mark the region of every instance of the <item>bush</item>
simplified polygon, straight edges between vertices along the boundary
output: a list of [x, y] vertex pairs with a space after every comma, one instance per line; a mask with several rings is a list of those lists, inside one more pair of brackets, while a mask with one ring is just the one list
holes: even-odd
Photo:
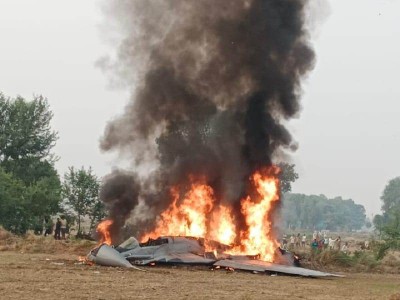
[[334, 250], [325, 250], [311, 254], [310, 259], [311, 264], [314, 265], [328, 267], [332, 266], [333, 267], [355, 268], [359, 268], [369, 270], [376, 267], [380, 264], [376, 259], [373, 253], [365, 251], [355, 251], [353, 255], [344, 253], [340, 251]]

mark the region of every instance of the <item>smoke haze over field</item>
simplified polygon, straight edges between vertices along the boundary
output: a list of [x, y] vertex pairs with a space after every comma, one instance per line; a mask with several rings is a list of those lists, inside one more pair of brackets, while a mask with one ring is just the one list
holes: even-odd
[[[300, 80], [313, 66], [314, 54], [309, 45], [308, 36], [305, 26], [305, 0], [284, 0], [222, 1], [206, 0], [200, 1], [113, 1], [105, 7], [106, 15], [114, 20], [123, 36], [115, 62], [103, 61], [103, 66], [114, 71], [118, 78], [131, 89], [131, 100], [122, 115], [108, 123], [100, 147], [106, 151], [116, 150], [131, 159], [135, 169], [146, 163], [153, 165], [153, 172], [139, 178], [140, 185], [148, 186], [140, 195], [153, 212], [152, 219], [168, 205], [170, 200], [167, 194], [171, 186], [188, 187], [193, 178], [200, 179], [213, 188], [219, 201], [237, 206], [246, 189], [247, 180], [255, 170], [272, 164], [273, 155], [280, 149], [292, 147], [292, 137], [281, 122], [295, 116], [300, 109], [299, 98], [301, 93]], [[106, 178], [107, 190], [112, 190], [113, 184]], [[120, 189], [121, 185], [116, 183], [115, 188]], [[125, 220], [127, 213], [120, 216]]]

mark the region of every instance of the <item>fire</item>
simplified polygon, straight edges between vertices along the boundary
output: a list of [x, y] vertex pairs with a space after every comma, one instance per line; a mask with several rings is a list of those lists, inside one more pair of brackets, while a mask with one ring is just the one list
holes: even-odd
[[250, 198], [250, 196], [241, 201], [241, 211], [245, 218], [248, 228], [246, 232], [242, 232], [243, 239], [241, 241], [241, 246], [244, 247], [244, 252], [252, 255], [259, 254], [262, 260], [273, 261], [275, 251], [278, 246], [277, 241], [273, 238], [271, 225], [270, 212], [274, 202], [279, 201], [279, 193], [278, 189], [279, 185], [279, 180], [275, 177], [264, 177], [261, 173], [257, 172], [253, 175], [252, 180], [261, 199], [257, 202]]
[[112, 241], [110, 231], [110, 227], [113, 223], [113, 221], [108, 219], [99, 223], [96, 229], [96, 233], [97, 231], [100, 235], [100, 244], [104, 244], [111, 245], [112, 243]]
[[[111, 235], [110, 231], [110, 227], [113, 223], [113, 221], [111, 220], [104, 220], [97, 225], [96, 231], [100, 236], [99, 244], [93, 249], [93, 250], [103, 244], [111, 245], [112, 243]], [[91, 265], [93, 265], [93, 261], [92, 263], [87, 257], [82, 256], [78, 256], [78, 261], [84, 264]]]
[[179, 191], [174, 188], [171, 190], [171, 194], [173, 201], [169, 208], [162, 213], [154, 231], [142, 237], [142, 240], [146, 240], [149, 238], [155, 238], [164, 235], [180, 235], [198, 237], [204, 237], [207, 232], [207, 216], [210, 212], [213, 206], [214, 199], [211, 187], [203, 184], [192, 184], [190, 191], [184, 195], [183, 200], [179, 202]]
[[277, 177], [279, 170], [276, 166], [255, 172], [250, 179], [250, 184], [254, 193], [242, 199], [240, 213], [247, 226], [245, 230], [239, 232], [231, 208], [216, 201], [212, 188], [204, 183], [193, 183], [188, 191], [182, 195], [176, 186], [171, 189], [172, 204], [160, 215], [154, 231], [146, 234], [142, 237], [142, 242], [150, 238], [155, 238], [166, 235], [202, 237], [232, 246], [230, 253], [238, 255], [259, 255], [264, 261], [273, 261], [274, 254], [278, 244], [273, 235], [272, 228], [271, 212], [275, 202], [279, 201], [279, 181]]
[[87, 257], [83, 256], [78, 256], [78, 261], [83, 264], [85, 264], [91, 266], [94, 264], [93, 262], [87, 259]]
[[213, 214], [211, 220], [210, 228], [215, 229], [210, 232], [210, 238], [224, 244], [229, 245], [233, 244], [235, 240], [236, 236], [234, 221], [233, 219], [231, 210], [227, 207], [221, 205]]

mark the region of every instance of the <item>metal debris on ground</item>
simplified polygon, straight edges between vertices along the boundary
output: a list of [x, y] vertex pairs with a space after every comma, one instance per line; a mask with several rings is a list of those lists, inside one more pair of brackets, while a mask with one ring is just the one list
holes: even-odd
[[[210, 265], [212, 270], [223, 268], [232, 272], [236, 270], [242, 270], [257, 273], [271, 274], [272, 277], [278, 274], [283, 274], [310, 277], [344, 277], [336, 274], [322, 272], [294, 266], [287, 257], [287, 253], [276, 252], [286, 257], [280, 261], [287, 262], [279, 264], [267, 262], [259, 260], [254, 256], [236, 256], [221, 252], [216, 255], [210, 256], [205, 250], [204, 239], [189, 237], [182, 237], [166, 236], [140, 244], [133, 236], [119, 246], [115, 248], [106, 244], [101, 245], [90, 252], [87, 257], [88, 261], [105, 266], [120, 267], [146, 271], [135, 266], [136, 265], [151, 265], [151, 266], [163, 264], [168, 265]], [[221, 249], [225, 249], [226, 245], [221, 245]]]

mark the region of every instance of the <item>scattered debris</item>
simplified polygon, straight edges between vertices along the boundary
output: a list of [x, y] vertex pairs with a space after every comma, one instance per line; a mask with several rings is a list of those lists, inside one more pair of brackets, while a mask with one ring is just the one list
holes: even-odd
[[[293, 259], [291, 265], [286, 258], [280, 261], [287, 261], [287, 264], [281, 264], [271, 263], [259, 260], [256, 256], [244, 256], [232, 255], [223, 251], [227, 250], [222, 243], [219, 248], [224, 250], [220, 253], [216, 253], [211, 257], [205, 250], [204, 239], [200, 239], [191, 237], [180, 237], [166, 236], [140, 244], [136, 239], [132, 237], [116, 248], [103, 244], [91, 251], [87, 256], [86, 260], [100, 265], [118, 267], [131, 268], [142, 271], [146, 271], [133, 265], [147, 265], [154, 266], [155, 264], [178, 265], [207, 265], [212, 266], [211, 270], [216, 270], [222, 268], [231, 272], [238, 270], [250, 271], [256, 274], [259, 273], [269, 274], [272, 272], [271, 276], [275, 276], [278, 274], [294, 275], [308, 277], [343, 277], [339, 275], [301, 268], [293, 265]], [[286, 257], [289, 254], [278, 251], [277, 253]]]

